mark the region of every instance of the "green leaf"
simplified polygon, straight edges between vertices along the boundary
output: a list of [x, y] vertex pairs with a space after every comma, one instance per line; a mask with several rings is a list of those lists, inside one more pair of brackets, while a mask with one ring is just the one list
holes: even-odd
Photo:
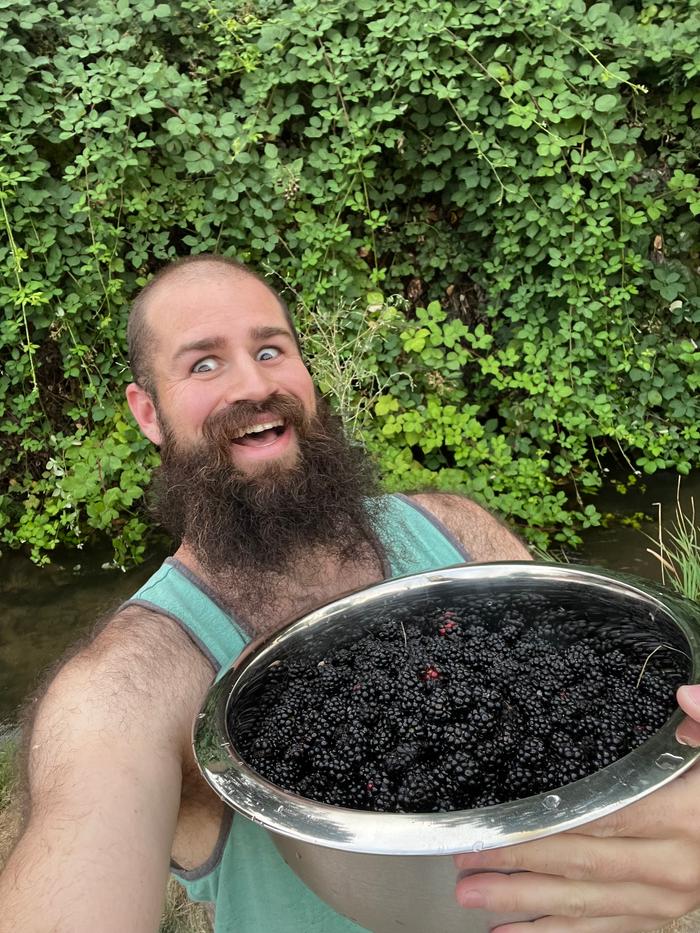
[[596, 98], [594, 105], [596, 111], [605, 113], [613, 110], [619, 104], [619, 98], [612, 94], [605, 94]]

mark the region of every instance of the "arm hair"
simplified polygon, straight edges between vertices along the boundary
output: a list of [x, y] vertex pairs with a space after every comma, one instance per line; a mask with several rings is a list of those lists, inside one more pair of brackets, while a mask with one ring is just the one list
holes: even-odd
[[28, 800], [24, 829], [0, 878], [0, 932], [42, 933], [48, 929], [61, 933], [90, 933], [97, 928], [106, 933], [155, 933], [159, 921], [180, 800], [182, 773], [189, 751], [190, 726], [213, 674], [209, 663], [175, 622], [137, 606], [121, 611], [90, 642], [64, 660], [44, 692], [31, 706], [31, 729], [25, 738], [25, 793]]

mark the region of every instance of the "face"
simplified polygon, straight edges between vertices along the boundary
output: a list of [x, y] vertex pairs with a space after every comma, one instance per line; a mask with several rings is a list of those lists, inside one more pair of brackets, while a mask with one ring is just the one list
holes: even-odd
[[299, 456], [299, 439], [294, 425], [277, 412], [266, 409], [265, 402], [275, 395], [295, 399], [308, 418], [316, 412], [315, 393], [311, 378], [301, 358], [287, 320], [274, 294], [255, 278], [213, 265], [184, 271], [165, 280], [154, 291], [147, 307], [148, 324], [154, 336], [153, 367], [157, 404], [138, 386], [132, 384], [126, 392], [130, 407], [146, 436], [160, 446], [166, 432], [181, 451], [196, 447], [202, 440], [206, 419], [242, 405], [245, 423], [237, 424], [228, 445], [231, 463], [244, 474], [254, 474], [272, 465], [277, 467], [294, 466]]

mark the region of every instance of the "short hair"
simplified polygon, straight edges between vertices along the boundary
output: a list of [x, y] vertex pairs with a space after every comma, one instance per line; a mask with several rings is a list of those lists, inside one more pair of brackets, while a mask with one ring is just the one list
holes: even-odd
[[275, 296], [290, 328], [297, 347], [300, 348], [298, 334], [287, 304], [263, 276], [236, 259], [218, 254], [202, 253], [178, 258], [161, 268], [140, 290], [133, 299], [130, 309], [127, 327], [127, 335], [129, 362], [134, 381], [152, 397], [156, 397], [152, 358], [147, 349], [155, 337], [148, 324], [146, 314], [149, 296], [158, 285], [184, 268], [200, 265], [218, 265], [259, 281]]

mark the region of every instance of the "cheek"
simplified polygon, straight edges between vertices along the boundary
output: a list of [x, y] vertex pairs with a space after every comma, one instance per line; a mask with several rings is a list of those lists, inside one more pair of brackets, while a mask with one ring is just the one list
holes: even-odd
[[196, 393], [181, 393], [169, 399], [168, 414], [169, 421], [174, 425], [175, 429], [192, 436], [200, 435], [203, 423], [216, 407], [216, 400], [209, 397], [207, 393], [200, 392]]
[[315, 388], [310, 382], [304, 388], [303, 394], [300, 396], [304, 402], [304, 406], [310, 414], [317, 414], [317, 400]]
[[287, 392], [293, 395], [301, 401], [308, 412], [315, 413], [317, 408], [315, 388], [307, 370], [304, 366], [301, 372], [291, 374], [286, 387]]

